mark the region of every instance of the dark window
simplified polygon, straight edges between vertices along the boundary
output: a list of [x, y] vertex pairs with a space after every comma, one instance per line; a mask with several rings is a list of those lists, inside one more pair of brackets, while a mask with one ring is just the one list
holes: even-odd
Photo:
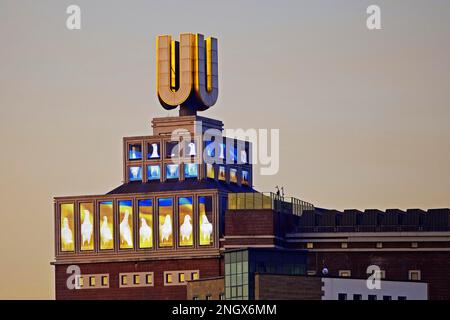
[[224, 293], [220, 293], [219, 296], [219, 300], [225, 300], [225, 294]]
[[362, 295], [360, 294], [354, 294], [353, 296], [353, 300], [362, 300]]
[[209, 294], [205, 296], [206, 301], [207, 300], [211, 300], [211, 295]]
[[407, 300], [407, 297], [405, 296], [398, 296], [398, 300]]
[[377, 300], [377, 296], [375, 295], [368, 295], [368, 300]]
[[347, 294], [343, 293], [339, 293], [338, 296], [338, 300], [347, 300]]
[[387, 301], [388, 300], [392, 300], [392, 297], [390, 296], [383, 296], [383, 300]]

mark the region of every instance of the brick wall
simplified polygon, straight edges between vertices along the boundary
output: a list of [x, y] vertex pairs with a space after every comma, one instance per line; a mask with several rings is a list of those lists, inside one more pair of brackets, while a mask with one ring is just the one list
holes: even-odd
[[255, 274], [255, 300], [274, 300], [272, 299], [281, 300], [320, 300], [322, 296], [322, 282], [320, 277], [289, 276], [285, 275]]

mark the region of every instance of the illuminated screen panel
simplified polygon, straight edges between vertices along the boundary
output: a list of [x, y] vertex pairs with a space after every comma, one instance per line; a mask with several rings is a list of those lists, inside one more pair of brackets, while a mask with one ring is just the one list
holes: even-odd
[[218, 180], [219, 179], [221, 181], [225, 181], [226, 179], [225, 167], [223, 166], [219, 166]]
[[179, 246], [193, 246], [193, 197], [181, 197], [178, 199], [179, 225]]
[[131, 200], [123, 200], [119, 202], [119, 219], [120, 223], [119, 228], [120, 240], [120, 244], [119, 249], [128, 249], [133, 248], [133, 208]]
[[241, 180], [241, 184], [245, 185], [249, 185], [249, 172], [245, 170], [242, 170]]
[[140, 166], [131, 166], [133, 167], [129, 167], [128, 174], [129, 172], [129, 181], [142, 181], [142, 167]]
[[60, 224], [61, 232], [60, 236], [61, 244], [61, 251], [69, 252], [74, 250], [74, 204], [60, 204], [60, 216], [61, 226]]
[[100, 250], [109, 250], [114, 249], [114, 234], [113, 205], [112, 201], [99, 202], [100, 231]]
[[184, 166], [184, 177], [187, 178], [194, 178], [198, 177], [198, 165], [193, 163], [185, 163]]
[[237, 169], [231, 168], [230, 171], [230, 182], [232, 183], [236, 183], [238, 182], [237, 175]]
[[206, 164], [206, 172], [207, 178], [211, 179], [215, 179], [215, 173], [214, 166], [211, 164]]
[[151, 199], [147, 200], [139, 200], [138, 204], [139, 210], [139, 248], [151, 248], [153, 245], [153, 204]]
[[152, 142], [147, 144], [148, 148], [147, 159], [159, 159], [160, 157], [160, 143], [156, 142]]
[[158, 208], [159, 230], [159, 247], [169, 247], [173, 246], [173, 200], [170, 198], [162, 198], [158, 200]]
[[142, 158], [142, 145], [140, 144], [131, 144], [130, 143], [128, 152], [129, 158], [129, 160], [141, 160]]
[[201, 196], [198, 198], [199, 232], [200, 239], [199, 244], [202, 245], [211, 245], [213, 242], [213, 226], [212, 224], [213, 220], [212, 213], [213, 215], [212, 206], [212, 196]]
[[147, 168], [147, 177], [148, 181], [152, 181], [156, 180], [159, 181], [161, 177], [161, 172], [160, 165], [148, 165]]
[[178, 179], [179, 177], [179, 165], [177, 164], [169, 164], [167, 165], [166, 166], [166, 179]]
[[93, 229], [94, 231], [94, 207], [93, 203], [81, 203], [79, 208], [80, 220], [80, 228], [81, 250], [85, 251], [94, 250]]

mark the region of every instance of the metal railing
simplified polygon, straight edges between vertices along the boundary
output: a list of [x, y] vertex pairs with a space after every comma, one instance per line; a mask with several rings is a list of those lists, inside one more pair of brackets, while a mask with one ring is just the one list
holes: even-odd
[[283, 197], [271, 192], [269, 193], [249, 192], [251, 193], [228, 193], [228, 210], [249, 210], [270, 209], [278, 212], [292, 214], [300, 216], [306, 210], [314, 210], [314, 206], [312, 204], [293, 197]]

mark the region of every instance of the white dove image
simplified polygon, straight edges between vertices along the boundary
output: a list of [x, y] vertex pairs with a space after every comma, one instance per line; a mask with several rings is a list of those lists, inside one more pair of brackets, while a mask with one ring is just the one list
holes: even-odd
[[152, 147], [152, 151], [153, 149], [151, 156], [150, 154], [150, 158], [159, 158], [158, 149], [158, 145], [156, 143], [152, 143], [151, 145]]
[[184, 218], [184, 222], [183, 223], [180, 227], [180, 232], [182, 240], [189, 240], [191, 236], [193, 228], [191, 222], [191, 217], [188, 215], [187, 214]]
[[191, 142], [188, 144], [189, 150], [189, 156], [194, 156], [196, 155], [195, 144], [196, 143]]
[[128, 246], [132, 246], [133, 244], [132, 238], [131, 229], [128, 222], [129, 214], [128, 210], [126, 210], [123, 218], [120, 224], [120, 232], [121, 242], [124, 243], [125, 241]]
[[172, 226], [171, 219], [170, 215], [166, 215], [165, 218], [164, 223], [161, 227], [161, 240], [164, 241], [168, 241], [170, 236], [172, 233]]
[[152, 233], [151, 229], [144, 218], [141, 218], [141, 226], [139, 231], [140, 235], [141, 238], [143, 242], [149, 242], [151, 238]]
[[89, 210], [84, 210], [84, 219], [82, 224], [81, 227], [82, 245], [84, 245], [86, 241], [88, 245], [90, 245], [92, 237], [93, 230], [93, 226], [90, 220], [90, 214]]
[[203, 240], [209, 240], [212, 233], [212, 225], [208, 220], [207, 216], [205, 215], [203, 215], [202, 220], [202, 222], [200, 226], [200, 230]]
[[73, 243], [73, 234], [69, 226], [69, 222], [67, 217], [66, 216], [63, 220], [63, 226], [61, 230], [61, 237], [63, 244], [63, 245], [67, 246]]
[[107, 216], [103, 216], [103, 221], [100, 230], [101, 240], [104, 245], [110, 241], [114, 239], [113, 238], [111, 230], [108, 225], [108, 221]]

